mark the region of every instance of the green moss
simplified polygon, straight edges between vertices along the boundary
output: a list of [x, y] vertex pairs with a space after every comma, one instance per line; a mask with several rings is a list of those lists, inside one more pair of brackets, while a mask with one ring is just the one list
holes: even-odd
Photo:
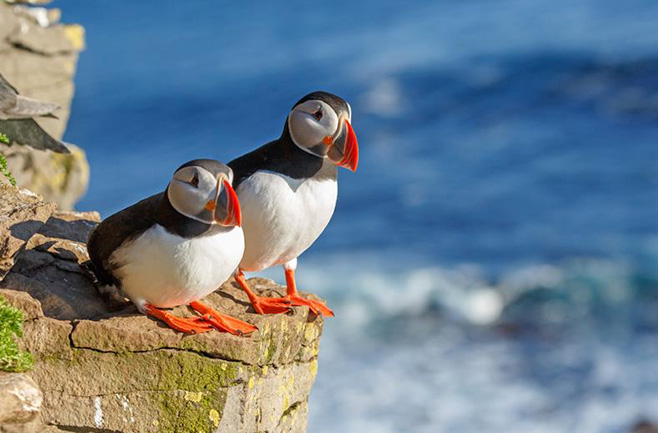
[[159, 426], [160, 431], [165, 432], [210, 432], [215, 431], [219, 424], [223, 413], [223, 408], [226, 402], [227, 394], [226, 389], [217, 389], [210, 392], [180, 392], [175, 395], [167, 394], [160, 394], [158, 403], [161, 411]]
[[214, 431], [222, 415], [227, 393], [226, 388], [234, 383], [239, 377], [240, 363], [212, 360], [195, 354], [179, 353], [172, 357], [164, 354], [158, 356], [166, 356], [170, 358], [163, 365], [160, 387], [165, 389], [180, 390], [179, 396], [175, 397], [169, 394], [160, 394], [158, 403], [162, 414], [160, 428], [164, 431], [180, 432], [184, 431], [197, 432]]
[[238, 378], [239, 372], [239, 364], [235, 363], [217, 360], [212, 360], [196, 354], [190, 353], [177, 353], [166, 365], [167, 368], [163, 371], [163, 378], [169, 379], [171, 383], [165, 388], [172, 389], [202, 391], [215, 389], [217, 387], [225, 387], [229, 386]]
[[15, 179], [11, 173], [8, 168], [8, 163], [4, 155], [0, 154], [0, 174], [1, 174], [8, 180], [11, 185], [16, 186], [16, 182], [17, 183]]
[[[4, 155], [0, 154], [0, 173], [14, 186], [16, 186], [16, 181], [9, 170], [7, 161]], [[9, 138], [4, 134], [0, 132], [0, 143], [9, 144]]]
[[34, 361], [32, 355], [20, 349], [15, 338], [22, 336], [22, 331], [23, 313], [19, 310], [10, 306], [4, 298], [0, 296], [0, 370], [14, 372], [30, 370], [34, 366]]
[[[195, 353], [168, 349], [145, 352], [100, 353], [82, 349], [74, 349], [70, 359], [54, 358], [40, 360], [39, 364], [40, 374], [52, 376], [60, 373], [86, 379], [88, 388], [92, 390], [104, 389], [107, 393], [144, 390], [152, 391], [142, 397], [144, 405], [157, 408], [157, 419], [150, 420], [158, 432], [214, 432], [221, 419], [227, 396], [228, 388], [235, 385], [250, 369], [241, 363], [211, 358]], [[61, 391], [65, 393], [72, 393], [79, 383], [67, 383]]]
[[213, 359], [193, 353], [163, 350], [146, 354], [124, 353], [116, 355], [122, 360], [115, 364], [122, 371], [129, 367], [134, 375], [141, 377], [158, 374], [154, 388], [164, 391], [157, 394], [157, 404], [160, 410], [159, 423], [159, 432], [213, 432], [222, 415], [227, 393], [226, 388], [234, 384], [240, 377], [240, 363]]

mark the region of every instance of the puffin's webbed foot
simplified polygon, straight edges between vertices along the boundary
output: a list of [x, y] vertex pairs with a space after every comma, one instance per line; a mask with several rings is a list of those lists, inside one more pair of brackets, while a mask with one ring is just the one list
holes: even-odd
[[190, 307], [201, 314], [203, 314], [201, 318], [218, 330], [241, 336], [250, 334], [258, 330], [258, 328], [248, 323], [227, 315], [222, 314], [198, 301], [194, 301], [189, 304]]
[[290, 300], [293, 306], [307, 306], [312, 312], [316, 314], [320, 314], [327, 317], [333, 317], [335, 316], [333, 312], [324, 302], [308, 299], [303, 297], [296, 293], [295, 294], [289, 295], [282, 299]]
[[235, 275], [236, 281], [245, 292], [247, 295], [253, 307], [258, 314], [271, 314], [292, 313], [292, 304], [291, 300], [283, 298], [272, 298], [257, 296], [249, 287], [242, 271], [238, 271]]
[[290, 300], [294, 306], [307, 306], [314, 313], [329, 317], [334, 317], [334, 314], [332, 310], [328, 308], [324, 302], [307, 299], [299, 295], [296, 287], [295, 270], [298, 261], [295, 259], [287, 263], [284, 266], [287, 288], [287, 294], [284, 299]]
[[161, 310], [149, 304], [144, 304], [142, 308], [143, 312], [148, 315], [160, 320], [167, 324], [171, 328], [187, 334], [197, 334], [207, 332], [214, 329], [213, 325], [206, 321], [201, 317], [185, 318], [176, 316], [169, 312]]
[[292, 313], [292, 304], [291, 300], [284, 298], [274, 298], [255, 296], [251, 301], [253, 306], [257, 313], [262, 314], [271, 314]]

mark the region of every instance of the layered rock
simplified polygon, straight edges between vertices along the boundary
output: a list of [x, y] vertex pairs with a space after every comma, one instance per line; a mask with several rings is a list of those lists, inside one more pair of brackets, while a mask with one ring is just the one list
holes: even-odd
[[[25, 313], [23, 345], [36, 358], [36, 367], [30, 374], [43, 392], [42, 421], [69, 431], [166, 432], [304, 432], [309, 393], [317, 371], [317, 353], [323, 321], [304, 308], [296, 308], [292, 315], [263, 316], [254, 314], [245, 295], [231, 280], [203, 301], [211, 307], [256, 325], [260, 329], [249, 337], [239, 337], [215, 331], [197, 335], [182, 335], [138, 313], [131, 304], [109, 304], [99, 297], [91, 277], [81, 265], [88, 259], [84, 242], [99, 218], [96, 213], [55, 213], [30, 239], [15, 259], [15, 265], [0, 284], [0, 295]], [[257, 292], [267, 295], [282, 294], [283, 288], [266, 279], [252, 279], [251, 284]], [[184, 306], [172, 311], [184, 317], [194, 314]]]
[[14, 265], [14, 257], [24, 246], [33, 235], [46, 221], [57, 207], [52, 203], [45, 203], [36, 195], [27, 190], [20, 190], [8, 184], [0, 184], [0, 240], [0, 282]]
[[[60, 11], [56, 9], [47, 9], [19, 4], [10, 4], [0, 0], [0, 72], [23, 95], [58, 104], [63, 108], [57, 112], [57, 118], [41, 118], [36, 121], [50, 134], [59, 140], [63, 136], [69, 116], [74, 89], [73, 80], [79, 52], [84, 48], [84, 29], [78, 25], [59, 24]], [[7, 158], [9, 167], [20, 186], [41, 194], [46, 200], [58, 203], [61, 209], [70, 209], [86, 190], [89, 176], [88, 164], [84, 152], [78, 146], [70, 145], [71, 154], [66, 155], [32, 149], [22, 146], [7, 147], [3, 145], [0, 150]]]

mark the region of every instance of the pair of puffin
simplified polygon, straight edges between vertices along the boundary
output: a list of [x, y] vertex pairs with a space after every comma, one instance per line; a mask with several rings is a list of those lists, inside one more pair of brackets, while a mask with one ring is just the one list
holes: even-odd
[[[288, 116], [281, 137], [227, 164], [205, 159], [189, 161], [176, 170], [165, 191], [145, 199], [109, 217], [94, 229], [87, 244], [93, 272], [101, 285], [114, 286], [127, 295], [142, 313], [161, 320], [174, 329], [187, 333], [202, 333], [213, 329], [244, 336], [256, 330], [253, 325], [220, 313], [199, 302], [233, 275], [258, 314], [275, 314], [289, 312], [292, 306], [307, 306], [316, 314], [333, 316], [333, 312], [322, 302], [307, 299], [298, 294], [295, 281], [296, 258], [312, 245], [326, 227], [334, 211], [337, 198], [337, 165], [355, 171], [358, 163], [358, 143], [351, 123], [351, 107], [344, 99], [326, 92], [314, 92], [297, 101]], [[249, 287], [243, 271], [259, 271], [277, 265], [284, 266], [287, 286], [287, 295], [280, 298], [259, 297]], [[192, 318], [177, 317], [164, 309], [187, 305], [200, 314]]]

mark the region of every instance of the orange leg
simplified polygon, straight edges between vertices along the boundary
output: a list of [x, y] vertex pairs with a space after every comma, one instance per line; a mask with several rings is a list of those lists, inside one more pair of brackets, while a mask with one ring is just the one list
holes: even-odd
[[201, 314], [203, 319], [212, 325], [216, 329], [219, 331], [224, 331], [236, 335], [247, 335], [259, 329], [258, 328], [250, 324], [224, 314], [220, 314], [215, 310], [197, 301], [189, 303], [190, 307]]
[[176, 316], [169, 312], [161, 310], [149, 304], [144, 304], [143, 310], [146, 314], [162, 321], [175, 330], [188, 334], [194, 334], [207, 332], [214, 329], [212, 325], [200, 317], [186, 318]]
[[256, 312], [260, 314], [272, 314], [287, 313], [292, 311], [291, 306], [291, 301], [285, 298], [270, 298], [257, 296], [249, 287], [242, 271], [240, 269], [235, 275], [236, 280], [240, 286], [246, 293]]
[[285, 272], [287, 287], [287, 294], [285, 298], [291, 301], [293, 306], [307, 306], [316, 314], [321, 314], [330, 317], [334, 317], [333, 311], [327, 307], [325, 303], [318, 301], [307, 299], [302, 297], [297, 293], [295, 277], [295, 270], [291, 268], [285, 267]]

